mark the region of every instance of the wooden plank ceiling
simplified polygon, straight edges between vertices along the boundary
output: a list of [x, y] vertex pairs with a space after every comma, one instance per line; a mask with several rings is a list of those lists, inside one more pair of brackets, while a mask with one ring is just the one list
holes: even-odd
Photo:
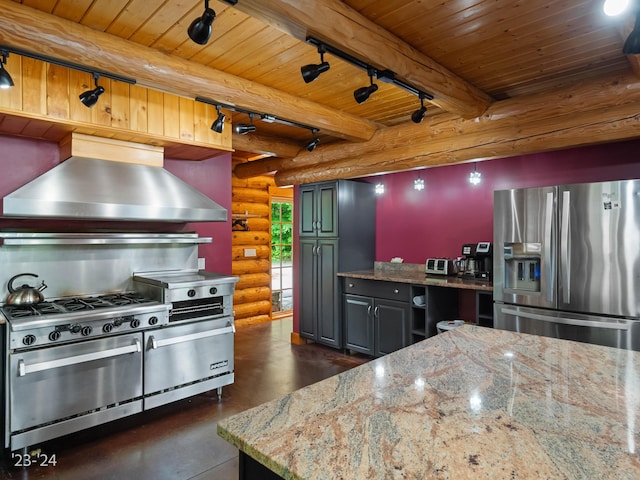
[[[195, 44], [187, 35], [188, 25], [203, 13], [204, 2], [197, 0], [13, 0], [18, 4], [85, 26], [91, 29], [282, 92], [293, 102], [309, 102], [373, 124], [379, 130], [405, 126], [419, 133], [409, 117], [421, 105], [417, 97], [394, 85], [377, 81], [380, 89], [361, 105], [354, 102], [353, 91], [370, 83], [364, 71], [332, 55], [324, 55], [332, 68], [310, 84], [304, 83], [299, 72], [302, 65], [320, 62], [316, 48], [303, 40], [310, 34], [379, 68], [391, 68], [410, 84], [431, 87], [435, 101], [427, 103], [427, 117], [419, 127], [431, 128], [442, 118], [450, 119], [479, 117], [490, 105], [514, 99], [550, 94], [588, 80], [625, 77], [632, 74], [633, 61], [622, 54], [623, 32], [634, 20], [629, 16], [613, 19], [602, 15], [602, 1], [500, 0], [357, 0], [293, 1], [239, 0], [234, 7], [227, 2], [211, 0], [210, 5], [216, 12], [211, 38], [206, 45]], [[256, 120], [257, 138], [287, 147], [289, 152], [312, 138], [310, 130]], [[315, 123], [314, 112], [304, 103], [299, 116], [288, 119], [318, 128], [322, 146], [353, 142], [354, 138], [346, 139]], [[246, 151], [247, 158], [262, 150], [260, 141], [234, 135], [234, 148]], [[25, 132], [65, 133], [59, 125], [49, 131], [41, 125], [24, 125]], [[220, 97], [213, 100], [247, 107], [254, 105], [251, 88], [245, 88], [246, 105]], [[246, 114], [234, 112], [233, 124], [250, 122]], [[11, 43], [12, 33], [0, 34], [0, 43]], [[16, 123], [6, 119], [7, 131], [15, 134]], [[159, 77], [157, 87], [172, 91]], [[204, 94], [193, 90], [193, 97]]]

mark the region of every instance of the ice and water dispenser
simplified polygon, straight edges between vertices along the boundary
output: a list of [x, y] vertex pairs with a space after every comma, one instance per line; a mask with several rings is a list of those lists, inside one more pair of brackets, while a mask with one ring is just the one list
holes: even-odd
[[504, 280], [504, 288], [509, 290], [533, 292], [540, 292], [541, 285], [540, 278], [541, 273], [542, 243], [504, 243], [504, 267], [505, 271]]

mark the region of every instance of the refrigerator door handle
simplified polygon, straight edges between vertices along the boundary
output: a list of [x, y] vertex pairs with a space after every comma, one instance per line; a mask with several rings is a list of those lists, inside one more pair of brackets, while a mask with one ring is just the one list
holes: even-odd
[[571, 272], [570, 225], [570, 191], [564, 191], [563, 194], [562, 210], [561, 225], [561, 269], [560, 274], [562, 278], [563, 301], [566, 305], [570, 303], [570, 280]]
[[545, 221], [544, 224], [544, 239], [543, 246], [544, 270], [546, 278], [546, 292], [548, 302], [553, 302], [554, 300], [555, 285], [554, 264], [551, 257], [552, 241], [552, 228], [554, 201], [554, 192], [548, 192], [546, 196]]
[[507, 308], [502, 308], [501, 312], [505, 314], [536, 320], [539, 320], [554, 323], [558, 323], [570, 325], [601, 328], [617, 330], [629, 330], [630, 327], [628, 322], [623, 323], [613, 321], [609, 322], [605, 321], [589, 320], [573, 319], [561, 317], [557, 317], [544, 315]]

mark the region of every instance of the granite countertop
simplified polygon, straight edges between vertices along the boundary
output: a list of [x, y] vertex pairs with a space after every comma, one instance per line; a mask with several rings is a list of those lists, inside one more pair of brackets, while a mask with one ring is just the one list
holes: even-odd
[[636, 352], [474, 326], [464, 325], [218, 422], [220, 436], [285, 479], [342, 480], [421, 479], [435, 478], [450, 479], [640, 479], [640, 353]]
[[345, 272], [341, 272], [337, 274], [338, 276], [385, 281], [389, 281], [416, 285], [435, 286], [472, 290], [493, 291], [493, 285], [490, 280], [461, 278], [454, 276], [426, 275], [424, 271], [425, 267], [424, 264], [396, 264], [388, 262], [375, 262], [373, 269]]

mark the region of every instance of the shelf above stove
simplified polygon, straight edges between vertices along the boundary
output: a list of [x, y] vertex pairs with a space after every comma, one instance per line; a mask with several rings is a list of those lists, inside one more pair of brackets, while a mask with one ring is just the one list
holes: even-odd
[[212, 243], [213, 239], [209, 237], [199, 237], [197, 233], [160, 233], [156, 234], [146, 233], [141, 234], [127, 233], [37, 233], [9, 232], [1, 232], [0, 237], [0, 244], [8, 246], [45, 245], [107, 245], [130, 244], [197, 244]]

